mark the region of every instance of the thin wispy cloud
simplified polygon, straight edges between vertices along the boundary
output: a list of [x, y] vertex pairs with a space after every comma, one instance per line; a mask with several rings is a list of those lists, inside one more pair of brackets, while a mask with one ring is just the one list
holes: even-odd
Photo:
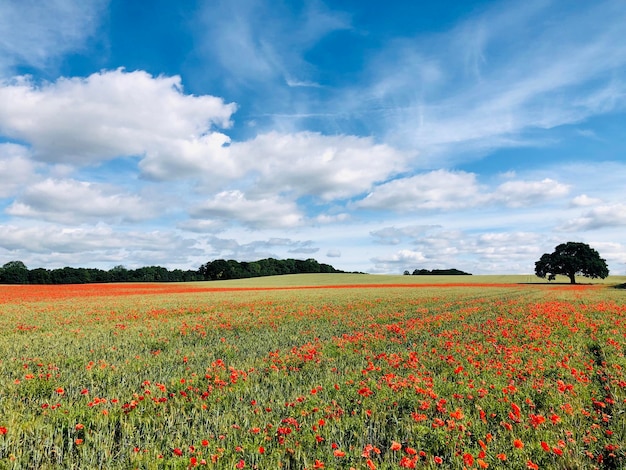
[[108, 6], [109, 0], [96, 0], [85, 2], [69, 0], [57, 0], [46, 2], [7, 0], [0, 3], [0, 74], [6, 78], [17, 69], [31, 67], [44, 71], [50, 66], [54, 70], [67, 54], [85, 52], [88, 48], [88, 41], [97, 41], [96, 36]]

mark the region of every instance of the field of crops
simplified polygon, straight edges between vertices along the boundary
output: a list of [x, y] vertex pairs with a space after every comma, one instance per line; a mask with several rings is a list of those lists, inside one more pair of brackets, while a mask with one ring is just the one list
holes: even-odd
[[0, 468], [91, 468], [346, 469], [463, 468], [552, 469], [626, 469], [626, 291], [606, 285], [553, 285], [518, 282], [487, 284], [474, 275], [471, 284], [434, 283], [405, 276], [384, 287], [381, 276], [349, 277], [333, 287], [329, 277], [302, 277], [229, 283], [84, 285], [80, 286], [0, 286]]

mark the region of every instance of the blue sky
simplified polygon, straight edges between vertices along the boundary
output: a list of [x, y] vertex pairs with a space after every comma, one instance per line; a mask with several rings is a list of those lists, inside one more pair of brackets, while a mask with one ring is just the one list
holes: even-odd
[[116, 265], [194, 269], [211, 259], [314, 258], [343, 270], [397, 274], [418, 268], [457, 268], [477, 274], [533, 273], [535, 260], [564, 241], [582, 241], [596, 248], [607, 261], [612, 274], [626, 274], [626, 138], [626, 7], [622, 0], [381, 2], [369, 1], [154, 1], [149, 8], [140, 0], [57, 0], [49, 2], [6, 0], [0, 8], [0, 261], [23, 260], [29, 268], [75, 266], [110, 268]]

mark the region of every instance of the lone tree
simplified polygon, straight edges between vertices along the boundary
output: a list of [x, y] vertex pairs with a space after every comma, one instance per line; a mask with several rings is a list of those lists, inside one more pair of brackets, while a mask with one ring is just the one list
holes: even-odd
[[552, 254], [543, 254], [539, 261], [535, 262], [535, 272], [538, 277], [545, 278], [547, 275], [549, 280], [554, 280], [557, 274], [560, 274], [568, 276], [572, 285], [576, 283], [575, 276], [578, 274], [586, 277], [603, 279], [607, 277], [609, 272], [605, 259], [601, 258], [598, 252], [586, 244], [578, 242], [567, 242], [557, 246]]

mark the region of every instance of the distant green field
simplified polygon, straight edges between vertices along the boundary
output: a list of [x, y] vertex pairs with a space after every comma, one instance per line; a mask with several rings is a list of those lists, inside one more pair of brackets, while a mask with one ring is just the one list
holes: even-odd
[[[457, 275], [441, 276], [385, 275], [338, 273], [336, 274], [298, 274], [223, 281], [209, 281], [204, 283], [212, 286], [235, 287], [281, 287], [304, 286], [380, 284], [462, 284], [466, 283], [477, 284], [558, 284], [569, 283], [569, 279], [565, 276], [557, 276], [556, 280], [550, 282], [531, 274], [509, 275]], [[605, 279], [590, 279], [583, 277], [578, 277], [577, 282], [581, 284], [597, 284], [616, 285], [626, 283], [626, 276], [610, 276]], [[197, 286], [198, 282], [192, 284]]]

